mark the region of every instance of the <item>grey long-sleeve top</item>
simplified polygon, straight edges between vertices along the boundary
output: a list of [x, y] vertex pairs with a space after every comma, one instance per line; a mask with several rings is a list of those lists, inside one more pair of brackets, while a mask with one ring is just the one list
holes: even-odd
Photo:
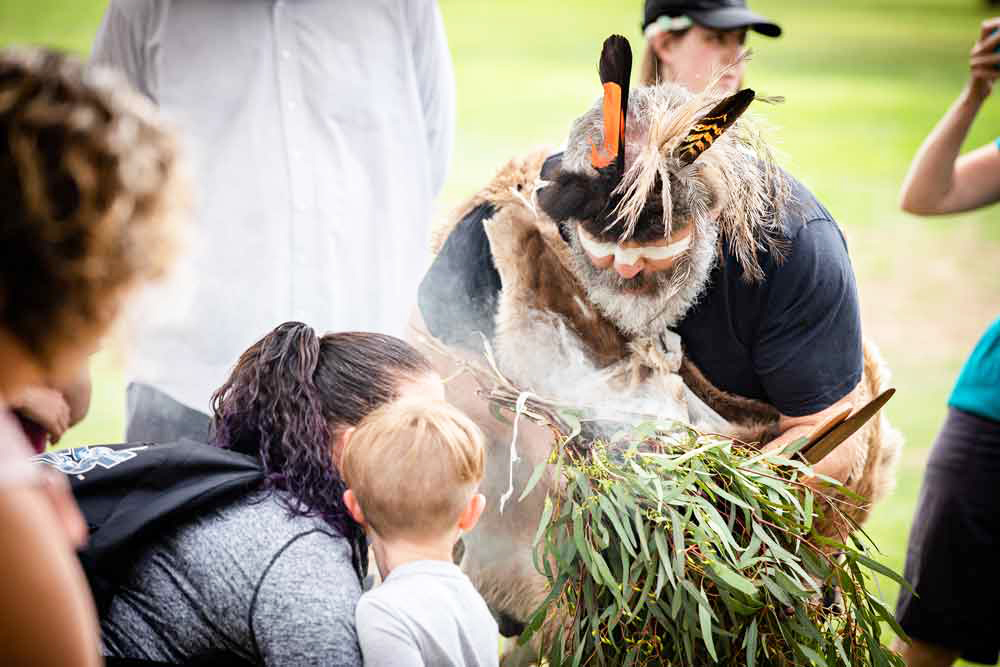
[[255, 498], [238, 501], [161, 537], [140, 556], [101, 623], [105, 655], [168, 662], [181, 662], [220, 651], [232, 652], [253, 664], [290, 666], [321, 665], [332, 667], [359, 667], [362, 663], [354, 621], [355, 607], [362, 589], [352, 564], [350, 543], [319, 519], [290, 516], [273, 495], [257, 503]]

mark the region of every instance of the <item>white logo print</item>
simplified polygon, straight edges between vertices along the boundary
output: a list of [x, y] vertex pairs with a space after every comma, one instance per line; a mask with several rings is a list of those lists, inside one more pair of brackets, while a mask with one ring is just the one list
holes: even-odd
[[137, 451], [146, 449], [147, 445], [123, 449], [114, 449], [103, 446], [80, 447], [49, 452], [32, 457], [32, 461], [48, 465], [67, 475], [77, 475], [88, 472], [99, 466], [106, 469], [112, 468], [137, 456]]

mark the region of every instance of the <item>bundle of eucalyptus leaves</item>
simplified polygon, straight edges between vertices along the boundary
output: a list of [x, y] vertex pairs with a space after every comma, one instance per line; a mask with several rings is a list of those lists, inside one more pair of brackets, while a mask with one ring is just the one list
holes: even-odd
[[[855, 526], [845, 545], [820, 533], [815, 527], [851, 492], [820, 476], [792, 456], [799, 441], [779, 453], [768, 453], [719, 436], [701, 434], [679, 423], [647, 422], [595, 440], [580, 436], [580, 414], [559, 409], [558, 422], [569, 427], [547, 465], [555, 464], [557, 482], [549, 494], [535, 540], [536, 567], [550, 580], [551, 592], [532, 617], [520, 641], [540, 635], [543, 657], [551, 667], [562, 665], [821, 665], [866, 666], [903, 665], [899, 657], [880, 643], [882, 620], [902, 636], [891, 612], [871, 589], [879, 573], [906, 585], [897, 574], [866, 555], [867, 536]], [[543, 475], [544, 464], [537, 469], [523, 498]]]

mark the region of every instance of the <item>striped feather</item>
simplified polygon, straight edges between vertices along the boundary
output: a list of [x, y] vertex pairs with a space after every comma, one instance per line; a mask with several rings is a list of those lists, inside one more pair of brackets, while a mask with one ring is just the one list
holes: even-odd
[[695, 123], [688, 134], [675, 150], [675, 154], [683, 164], [691, 164], [721, 136], [747, 109], [755, 97], [755, 92], [750, 88], [742, 90], [723, 100]]

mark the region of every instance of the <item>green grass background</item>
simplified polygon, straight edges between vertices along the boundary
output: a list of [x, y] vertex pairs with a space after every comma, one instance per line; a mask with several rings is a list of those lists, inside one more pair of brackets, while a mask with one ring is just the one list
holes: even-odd
[[[908, 217], [897, 210], [897, 193], [908, 164], [920, 142], [960, 90], [967, 72], [967, 53], [988, 10], [977, 0], [840, 0], [830, 3], [807, 0], [754, 0], [753, 8], [781, 22], [786, 34], [776, 41], [754, 35], [748, 40], [755, 51], [747, 83], [763, 93], [787, 97], [784, 105], [759, 109], [786, 166], [813, 189], [846, 230], [859, 279], [867, 334], [878, 341], [892, 368], [899, 393], [888, 408], [891, 420], [903, 430], [907, 440], [896, 493], [876, 509], [868, 526], [887, 563], [900, 570], [927, 451], [943, 415], [947, 393], [961, 363], [982, 331], [1000, 312], [1000, 226], [995, 209], [931, 220]], [[540, 144], [561, 144], [571, 120], [600, 94], [595, 62], [602, 39], [612, 32], [625, 33], [640, 50], [639, 1], [445, 0], [441, 3], [453, 56], [458, 89], [458, 124], [453, 165], [438, 207], [442, 214], [484, 183], [503, 160]], [[87, 52], [105, 4], [94, 0], [1, 0], [0, 5], [0, 43], [42, 43]], [[69, 444], [119, 441], [122, 436], [123, 390], [117, 357], [111, 346], [94, 361], [94, 400], [89, 417], [63, 441]], [[971, 131], [967, 147], [982, 145], [1000, 135], [1000, 101], [989, 100]], [[882, 593], [892, 602], [897, 591], [890, 582], [881, 581]]]

